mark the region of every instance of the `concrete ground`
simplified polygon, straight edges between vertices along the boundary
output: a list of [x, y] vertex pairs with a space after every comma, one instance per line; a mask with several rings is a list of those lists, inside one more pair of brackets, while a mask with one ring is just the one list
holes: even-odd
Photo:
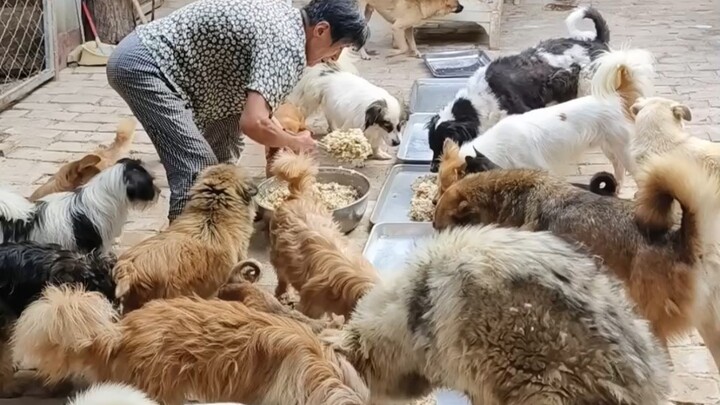
[[[45, 85], [0, 115], [0, 184], [27, 196], [64, 162], [77, 158], [101, 144], [111, 142], [118, 119], [131, 113], [121, 98], [108, 86], [103, 68], [81, 68], [60, 71], [58, 79]], [[642, 1], [602, 0], [593, 3], [609, 21], [614, 47], [627, 43], [651, 50], [658, 59], [657, 93], [686, 103], [692, 108], [693, 120], [687, 128], [695, 136], [720, 142], [720, 14], [716, 0], [701, 0], [685, 3], [669, 0]], [[720, 404], [720, 379], [717, 369], [699, 337], [693, 335], [673, 343], [671, 353], [675, 367], [672, 382], [673, 400], [687, 403]], [[522, 49], [546, 38], [565, 35], [563, 20], [568, 12], [544, 11], [543, 6], [549, 0], [523, 0], [520, 5], [505, 5], [500, 52], [490, 52], [493, 56]], [[357, 62], [361, 75], [407, 101], [412, 81], [430, 76], [420, 60], [411, 58], [385, 58], [391, 46], [388, 25], [376, 16], [371, 23], [373, 33], [369, 47], [380, 52], [373, 60]], [[164, 187], [163, 197], [157, 207], [132, 215], [119, 242], [119, 250], [138, 243], [164, 226], [168, 192], [163, 169], [146, 134], [140, 130], [132, 153], [146, 162]], [[574, 180], [587, 180], [594, 172], [610, 169], [601, 153], [587, 154], [580, 164], [569, 169], [567, 175]], [[264, 156], [261, 146], [249, 144], [240, 163], [259, 179], [264, 173]], [[370, 162], [362, 171], [372, 179], [370, 212], [391, 162]], [[432, 43], [420, 42], [420, 51], [474, 46], [472, 42], [446, 44], [434, 36]], [[259, 228], [252, 247], [252, 256], [265, 260], [267, 233]], [[363, 224], [349, 236], [360, 246], [366, 241], [368, 227], [367, 217]], [[52, 404], [60, 400], [41, 401], [34, 398], [0, 400], [0, 404]], [[159, 16], [186, 4], [188, 0], [168, 0]], [[265, 284], [273, 284], [272, 272], [266, 272]], [[629, 189], [624, 194], [631, 195], [635, 190]]]

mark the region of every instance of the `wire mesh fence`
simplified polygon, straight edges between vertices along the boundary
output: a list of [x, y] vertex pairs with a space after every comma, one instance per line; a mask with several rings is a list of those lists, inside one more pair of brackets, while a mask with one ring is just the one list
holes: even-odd
[[12, 102], [22, 97], [52, 77], [54, 73], [53, 52], [53, 39], [52, 11], [50, 7], [51, 0], [0, 0], [0, 111]]

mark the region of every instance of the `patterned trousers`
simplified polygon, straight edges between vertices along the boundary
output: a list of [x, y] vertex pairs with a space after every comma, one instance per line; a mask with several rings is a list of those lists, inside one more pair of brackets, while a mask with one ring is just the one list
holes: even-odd
[[133, 32], [122, 40], [110, 57], [107, 66], [107, 74], [110, 85], [126, 102], [135, 116], [140, 121], [156, 149], [166, 172], [171, 194], [168, 219], [172, 221], [180, 214], [188, 199], [188, 192], [198, 173], [206, 167], [220, 163], [236, 163], [245, 146], [239, 128], [239, 114], [210, 124], [202, 133], [195, 122], [188, 102], [184, 100], [164, 75], [148, 50], [142, 44], [138, 36]]

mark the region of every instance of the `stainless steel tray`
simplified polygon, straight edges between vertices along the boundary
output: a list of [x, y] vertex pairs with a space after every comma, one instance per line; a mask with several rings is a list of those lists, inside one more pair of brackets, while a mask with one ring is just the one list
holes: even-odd
[[408, 121], [403, 129], [401, 143], [398, 149], [397, 158], [401, 161], [411, 163], [429, 163], [432, 159], [433, 153], [428, 144], [428, 132], [425, 126], [429, 120], [433, 117], [434, 113], [415, 113], [409, 116]]
[[[389, 278], [406, 268], [406, 260], [415, 249], [421, 246], [434, 231], [430, 223], [380, 223], [373, 227], [366, 243], [363, 254], [375, 267], [383, 278]], [[465, 396], [453, 391], [442, 390], [435, 393], [438, 405], [471, 405]]]
[[435, 78], [429, 78], [427, 79], [417, 79], [414, 83], [411, 90], [409, 106], [411, 113], [436, 113], [451, 101], [453, 100], [457, 92], [466, 86], [468, 78], [447, 78], [443, 79]]
[[424, 175], [431, 174], [428, 165], [417, 165], [399, 164], [392, 167], [388, 174], [380, 192], [370, 220], [371, 224], [377, 224], [383, 222], [410, 223], [417, 223], [409, 218], [410, 203], [413, 195], [411, 188], [412, 183], [419, 177]]
[[490, 63], [491, 59], [484, 51], [477, 49], [472, 50], [449, 51], [425, 54], [423, 58], [427, 66], [434, 77], [445, 78], [470, 77], [477, 69]]

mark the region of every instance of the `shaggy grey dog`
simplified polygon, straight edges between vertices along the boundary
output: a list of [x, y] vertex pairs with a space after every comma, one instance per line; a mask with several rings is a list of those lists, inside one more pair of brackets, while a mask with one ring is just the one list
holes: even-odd
[[376, 287], [359, 302], [351, 319], [342, 332], [326, 331], [324, 336], [346, 355], [367, 381], [375, 401], [419, 399], [439, 387], [465, 392], [474, 405], [539, 405], [658, 404], [667, 396], [668, 378], [667, 361], [645, 323], [634, 314], [622, 288], [598, 263], [573, 246], [546, 232], [533, 233], [514, 229], [487, 226], [452, 229], [438, 234], [411, 261], [408, 270], [389, 283]]

